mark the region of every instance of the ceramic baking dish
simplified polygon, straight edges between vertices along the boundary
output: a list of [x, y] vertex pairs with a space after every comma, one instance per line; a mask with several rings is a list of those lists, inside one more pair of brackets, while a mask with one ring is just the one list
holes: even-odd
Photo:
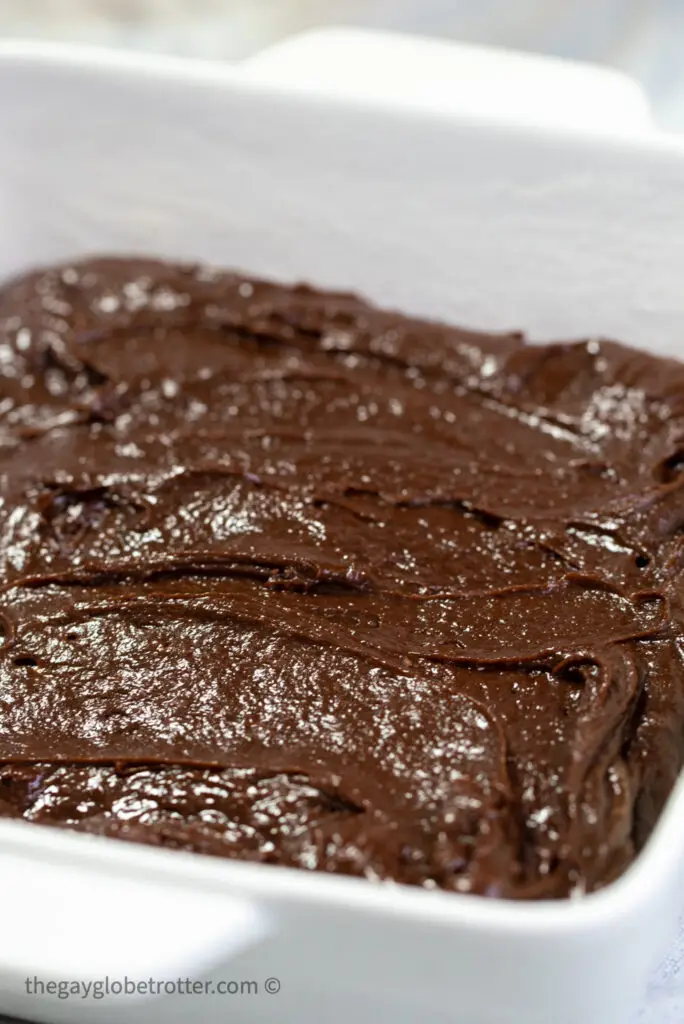
[[[534, 340], [607, 334], [664, 353], [684, 353], [684, 145], [612, 118], [600, 133], [472, 114], [450, 102], [410, 104], [390, 95], [363, 96], [283, 84], [217, 66], [7, 43], [0, 50], [0, 278], [40, 263], [98, 251], [142, 251], [239, 267], [258, 274], [358, 290], [379, 303], [480, 328], [524, 328]], [[17, 823], [0, 822], [0, 1012], [43, 1021], [160, 1021], [329, 1022], [385, 1020], [406, 1024], [625, 1024], [641, 997], [649, 971], [669, 940], [684, 899], [684, 783], [680, 783], [646, 849], [624, 877], [600, 893], [569, 902], [517, 905], [156, 850]], [[257, 980], [259, 995], [64, 999], [26, 995], [25, 979], [175, 978]]]

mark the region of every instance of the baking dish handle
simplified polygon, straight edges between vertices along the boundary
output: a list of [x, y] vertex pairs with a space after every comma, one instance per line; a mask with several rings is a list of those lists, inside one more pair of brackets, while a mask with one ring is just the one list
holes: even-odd
[[[44, 854], [38, 858], [5, 847], [0, 854], [2, 893], [0, 909], [0, 990], [37, 995], [26, 982], [109, 980], [122, 982], [155, 980], [162, 983], [182, 978], [196, 979], [264, 938], [271, 929], [267, 916], [246, 899], [165, 884], [163, 875], [156, 880], [129, 878], [122, 871], [114, 880], [112, 873], [84, 863], [46, 862]], [[164, 995], [163, 987], [158, 991], [126, 991], [126, 997]]]
[[405, 35], [356, 29], [319, 29], [285, 39], [240, 64], [239, 75], [253, 82], [323, 95], [384, 102], [451, 114], [527, 123], [589, 132], [640, 133], [652, 129], [649, 105], [643, 90], [634, 80], [619, 71], [597, 65]]

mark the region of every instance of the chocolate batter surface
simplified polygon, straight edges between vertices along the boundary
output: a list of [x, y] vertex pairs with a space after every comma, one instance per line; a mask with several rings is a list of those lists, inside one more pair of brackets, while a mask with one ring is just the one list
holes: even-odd
[[212, 854], [502, 897], [558, 897], [601, 887], [623, 871], [646, 840], [682, 765], [684, 750], [684, 614], [681, 583], [684, 548], [684, 366], [599, 340], [531, 347], [519, 336], [486, 336], [376, 310], [353, 296], [280, 286], [219, 271], [147, 260], [98, 259], [29, 275], [0, 290], [0, 815]]

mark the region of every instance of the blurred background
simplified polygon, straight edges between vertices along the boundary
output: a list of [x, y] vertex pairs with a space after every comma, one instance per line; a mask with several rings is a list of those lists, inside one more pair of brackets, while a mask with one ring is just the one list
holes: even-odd
[[392, 29], [601, 62], [630, 73], [644, 84], [661, 127], [684, 132], [684, 0], [0, 0], [0, 34], [80, 41], [229, 60], [240, 59], [291, 33], [330, 24]]

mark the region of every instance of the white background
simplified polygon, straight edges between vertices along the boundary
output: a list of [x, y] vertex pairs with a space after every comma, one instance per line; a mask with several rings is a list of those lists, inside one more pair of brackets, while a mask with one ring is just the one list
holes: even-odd
[[517, 48], [608, 63], [634, 75], [646, 86], [662, 127], [684, 131], [684, 0], [0, 0], [0, 35], [16, 34], [87, 41], [236, 60], [289, 33], [324, 24], [353, 24], [446, 36], [466, 41]]

